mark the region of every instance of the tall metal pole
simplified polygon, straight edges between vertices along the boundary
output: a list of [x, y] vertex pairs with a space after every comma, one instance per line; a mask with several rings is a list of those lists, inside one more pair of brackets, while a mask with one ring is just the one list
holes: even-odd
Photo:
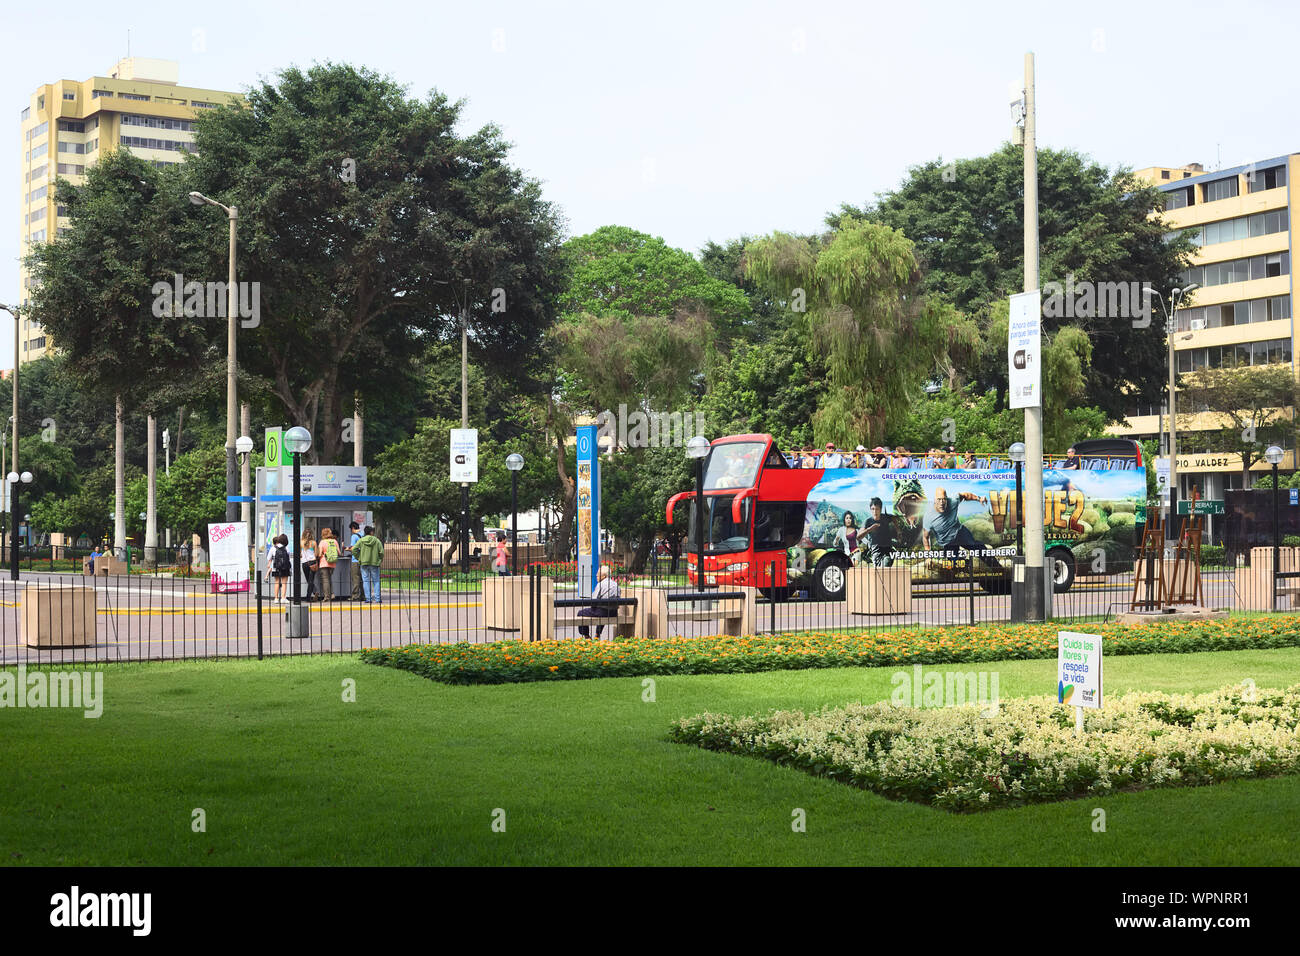
[[231, 205], [228, 209], [229, 227], [228, 299], [227, 385], [226, 460], [226, 522], [237, 521], [238, 514], [235, 502], [229, 500], [235, 495], [236, 481], [236, 445], [238, 422], [238, 412], [236, 381], [237, 375], [236, 331], [238, 318], [237, 314], [236, 261], [237, 242], [236, 237], [237, 207]]
[[301, 558], [301, 505], [300, 454], [296, 453], [292, 456], [293, 505], [293, 537], [294, 560], [293, 589], [293, 605], [301, 605], [301, 578], [305, 572], [302, 567]]
[[121, 395], [117, 394], [115, 404], [115, 495], [114, 518], [114, 552], [117, 557], [125, 559], [126, 539], [125, 496], [125, 479], [124, 475], [125, 453], [124, 407]]
[[1272, 574], [1270, 584], [1270, 611], [1276, 610], [1277, 579], [1276, 575], [1280, 570], [1280, 510], [1279, 506], [1280, 492], [1278, 485], [1278, 466], [1275, 462], [1272, 466], [1273, 489], [1272, 493], [1273, 515], [1273, 555]]
[[1175, 347], [1176, 315], [1179, 292], [1176, 290], [1171, 293], [1171, 308], [1167, 316], [1168, 360], [1168, 414], [1169, 436], [1169, 460], [1170, 464], [1169, 477], [1169, 519], [1166, 526], [1166, 539], [1172, 541], [1176, 536], [1175, 523], [1178, 496], [1175, 395]]
[[[1042, 423], [1042, 397], [1040, 393], [1038, 406], [1025, 409], [1025, 443], [1026, 447], [1025, 492], [1027, 503], [1024, 526], [1027, 591], [1027, 620], [1044, 621], [1051, 606], [1051, 579], [1046, 573], [1045, 560]], [[1025, 199], [1024, 230], [1024, 291], [1031, 292], [1039, 288], [1037, 179], [1034, 56], [1031, 51], [1025, 55], [1024, 195]]]
[[364, 465], [364, 403], [359, 391], [354, 397], [353, 432], [354, 456], [354, 467], [359, 468]]
[[11, 532], [11, 544], [12, 548], [11, 559], [11, 578], [15, 581], [19, 581], [19, 550], [20, 538], [19, 529], [20, 501], [19, 488], [21, 484], [21, 480], [10, 482], [10, 503], [12, 511]]
[[511, 470], [512, 488], [512, 512], [511, 535], [511, 575], [517, 574], [517, 496], [518, 472]]
[[[469, 497], [469, 483], [461, 483], [461, 540], [460, 545], [462, 574], [469, 574], [469, 529], [468, 525]], [[467, 304], [462, 306], [461, 315], [462, 347], [462, 429], [468, 429], [467, 357], [467, 330], [468, 314]]]
[[19, 466], [18, 449], [19, 368], [20, 364], [19, 349], [20, 327], [21, 323], [20, 318], [21, 306], [15, 306], [10, 310], [14, 317], [15, 323], [14, 344], [15, 350], [12, 389], [12, 405], [13, 409], [12, 430], [11, 470], [17, 471]]
[[697, 574], [696, 591], [703, 591], [705, 587], [706, 577], [704, 570], [705, 530], [706, 514], [703, 477], [704, 458], [696, 458], [697, 524], [696, 542], [697, 550], [697, 559], [696, 568]]
[[157, 547], [158, 541], [156, 507], [156, 418], [150, 413], [147, 417], [147, 498], [145, 539], [144, 544], [146, 569], [157, 570]]
[[1023, 502], [1022, 479], [1022, 462], [1016, 460], [1016, 521], [1017, 543], [1017, 555], [1023, 557], [1024, 553], [1023, 540]]

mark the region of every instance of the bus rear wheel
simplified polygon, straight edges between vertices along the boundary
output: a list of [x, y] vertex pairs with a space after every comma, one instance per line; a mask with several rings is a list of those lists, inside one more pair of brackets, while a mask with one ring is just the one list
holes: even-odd
[[847, 590], [847, 573], [851, 566], [849, 559], [839, 552], [832, 552], [823, 556], [814, 569], [812, 584], [812, 595], [815, 600], [843, 600]]

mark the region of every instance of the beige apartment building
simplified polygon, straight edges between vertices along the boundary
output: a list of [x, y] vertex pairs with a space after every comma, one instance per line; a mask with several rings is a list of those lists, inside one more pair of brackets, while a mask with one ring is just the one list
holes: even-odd
[[[241, 95], [225, 91], [180, 86], [178, 62], [137, 57], [121, 60], [105, 75], [78, 81], [64, 79], [38, 87], [21, 113], [22, 189], [20, 208], [20, 254], [26, 256], [33, 244], [54, 238], [68, 226], [64, 208], [56, 203], [53, 183], [60, 176], [75, 184], [82, 182], [86, 169], [111, 149], [124, 148], [159, 166], [179, 163], [193, 145], [194, 117], [202, 110], [244, 100]], [[18, 363], [43, 357], [48, 346], [44, 331], [24, 317], [20, 330]], [[32, 279], [20, 264], [21, 306], [28, 306]]]

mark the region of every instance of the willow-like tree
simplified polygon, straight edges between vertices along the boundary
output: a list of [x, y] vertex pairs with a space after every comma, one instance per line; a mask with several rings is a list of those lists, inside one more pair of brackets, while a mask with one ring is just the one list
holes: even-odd
[[830, 388], [813, 421], [817, 442], [832, 440], [845, 445], [872, 444], [883, 436], [887, 421], [904, 414], [925, 383], [935, 377], [956, 352], [974, 349], [977, 339], [976, 327], [945, 301], [922, 294], [922, 275], [912, 243], [901, 232], [872, 222], [844, 216], [833, 231], [817, 238], [775, 233], [751, 243], [746, 252], [746, 274], [773, 290], [793, 311], [806, 311], [811, 335], [828, 360]]

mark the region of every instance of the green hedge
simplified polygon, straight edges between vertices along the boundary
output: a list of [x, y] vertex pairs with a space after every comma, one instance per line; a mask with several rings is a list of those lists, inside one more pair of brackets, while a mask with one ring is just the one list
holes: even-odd
[[[1057, 656], [1057, 632], [1070, 624], [989, 624], [969, 626], [923, 627], [875, 631], [656, 639], [637, 638], [616, 642], [575, 639], [526, 643], [514, 640], [480, 644], [427, 644], [362, 651], [362, 661], [409, 671], [432, 680], [452, 684], [480, 684], [672, 674], [745, 673], [779, 670], [857, 666], [873, 667], [906, 664], [936, 664], [1053, 658]], [[1105, 654], [1179, 653], [1300, 646], [1300, 616], [1280, 614], [1192, 621], [1163, 621], [1133, 625], [1074, 625], [1073, 630], [1100, 630]]]

